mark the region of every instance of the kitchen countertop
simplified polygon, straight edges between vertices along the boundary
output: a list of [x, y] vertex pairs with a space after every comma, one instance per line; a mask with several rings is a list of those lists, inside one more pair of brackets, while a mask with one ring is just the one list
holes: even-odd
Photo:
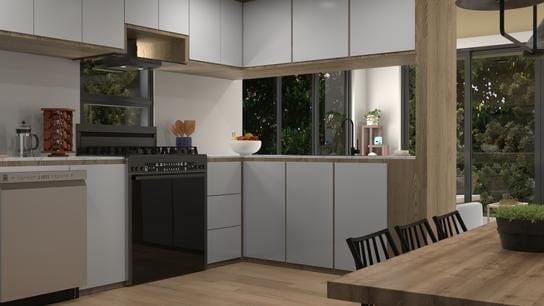
[[105, 156], [77, 156], [55, 157], [40, 156], [42, 157], [0, 157], [0, 167], [29, 166], [43, 166], [66, 165], [84, 165], [107, 164], [122, 164], [126, 163], [125, 157]]
[[231, 155], [208, 155], [208, 161], [211, 162], [245, 161], [274, 161], [297, 162], [356, 162], [367, 163], [375, 161], [381, 163], [386, 162], [389, 160], [415, 160], [415, 156], [326, 156], [304, 155], [261, 155], [241, 156], [233, 154]]

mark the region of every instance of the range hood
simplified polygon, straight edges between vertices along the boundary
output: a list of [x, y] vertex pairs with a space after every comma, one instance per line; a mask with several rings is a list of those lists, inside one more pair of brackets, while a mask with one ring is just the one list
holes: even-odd
[[188, 40], [186, 36], [162, 32], [130, 25], [127, 25], [126, 54], [111, 54], [95, 58], [96, 69], [111, 71], [119, 71], [123, 72], [156, 69], [161, 67], [163, 62], [178, 64], [187, 64], [188, 60]]

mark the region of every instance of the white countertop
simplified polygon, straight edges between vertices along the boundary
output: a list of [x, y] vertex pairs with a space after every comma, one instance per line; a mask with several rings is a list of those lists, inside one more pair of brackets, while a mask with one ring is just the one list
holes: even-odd
[[33, 161], [37, 162], [44, 161], [79, 161], [100, 160], [123, 160], [125, 157], [111, 156], [77, 156], [57, 157], [53, 157], [41, 156], [39, 157], [0, 157], [0, 162], [8, 162]]

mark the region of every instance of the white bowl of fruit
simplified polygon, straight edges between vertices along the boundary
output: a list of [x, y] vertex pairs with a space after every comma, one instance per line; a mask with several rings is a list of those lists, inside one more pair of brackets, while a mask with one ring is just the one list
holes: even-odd
[[241, 136], [234, 136], [230, 143], [231, 149], [235, 152], [242, 156], [248, 156], [258, 152], [261, 147], [262, 143], [258, 138], [258, 137], [250, 133], [246, 133], [245, 135]]

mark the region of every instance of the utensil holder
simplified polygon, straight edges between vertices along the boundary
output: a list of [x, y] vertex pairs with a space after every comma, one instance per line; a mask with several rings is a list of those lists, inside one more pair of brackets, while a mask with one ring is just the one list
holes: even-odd
[[176, 147], [179, 148], [183, 148], [192, 147], [192, 138], [190, 137], [176, 137]]

